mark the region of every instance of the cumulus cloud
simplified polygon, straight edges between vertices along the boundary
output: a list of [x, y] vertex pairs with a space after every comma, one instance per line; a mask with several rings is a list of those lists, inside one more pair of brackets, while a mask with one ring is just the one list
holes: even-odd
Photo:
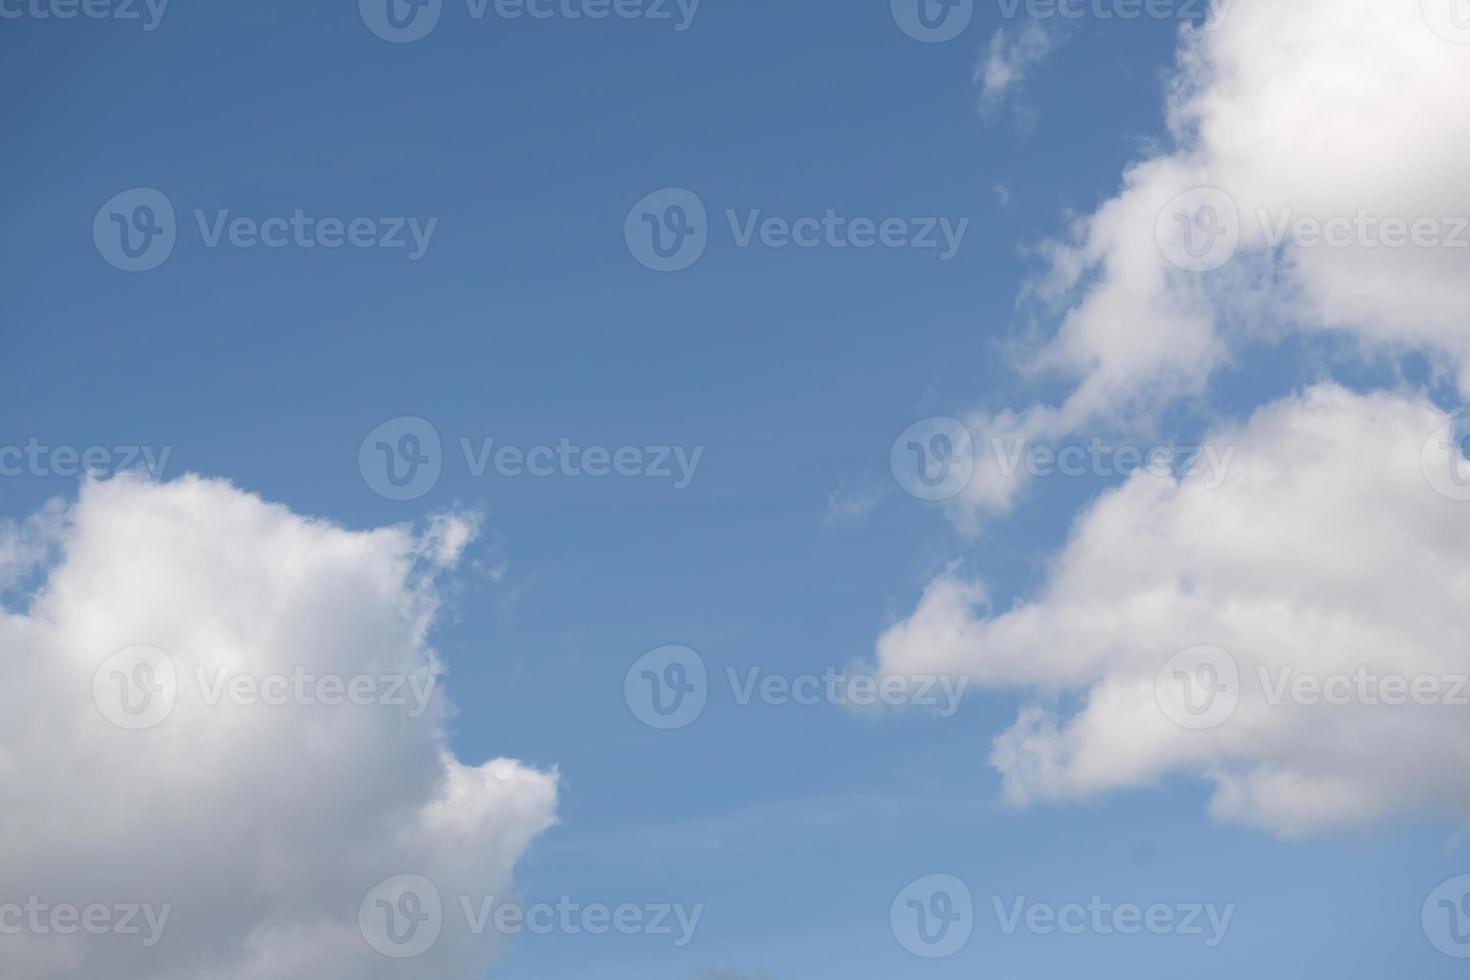
[[[1470, 818], [1470, 714], [1455, 702], [1457, 679], [1470, 672], [1470, 466], [1460, 453], [1451, 418], [1428, 402], [1400, 394], [1357, 394], [1326, 384], [1260, 410], [1245, 423], [1215, 432], [1209, 443], [1235, 452], [1222, 483], [1141, 470], [1082, 514], [1038, 597], [1009, 609], [992, 609], [984, 586], [951, 567], [928, 586], [913, 614], [880, 637], [877, 658], [884, 673], [954, 672], [989, 686], [1027, 690], [1032, 696], [1013, 727], [996, 739], [991, 757], [1012, 803], [1077, 800], [1112, 790], [1152, 785], [1175, 773], [1213, 781], [1215, 816], [1293, 835], [1419, 808]], [[1177, 654], [1204, 645], [1228, 652], [1238, 671], [1236, 710], [1211, 728], [1186, 728], [1170, 710], [1167, 664]], [[1315, 699], [1291, 694], [1300, 679], [1363, 676], [1436, 680], [1435, 696], [1394, 705], [1395, 689], [1378, 681]]]
[[[1025, 367], [1072, 380], [1064, 400], [1000, 413], [979, 412], [969, 420], [982, 438], [994, 433], [1045, 442], [1094, 424], [1135, 425], [1176, 399], [1206, 390], [1211, 375], [1246, 341], [1277, 341], [1294, 332], [1336, 331], [1373, 352], [1425, 351], [1470, 391], [1470, 232], [1470, 185], [1460, 171], [1470, 151], [1470, 123], [1459, 98], [1470, 86], [1470, 51], [1418, 0], [1233, 0], [1228, 15], [1205, 28], [1185, 27], [1167, 106], [1169, 148], [1128, 167], [1119, 192], [1043, 248], [1047, 268], [1026, 291], [1042, 322], [1055, 324]], [[1012, 504], [1021, 481], [999, 483], [981, 478], [962, 502], [973, 513], [1000, 513]]]
[[[404, 526], [358, 532], [299, 516], [221, 482], [189, 477], [164, 484], [124, 477], [84, 485], [74, 505], [48, 512], [55, 552], [40, 569], [36, 534], [0, 533], [0, 582], [21, 580], [20, 564], [42, 576], [22, 608], [0, 617], [0, 643], [7, 675], [0, 702], [0, 904], [172, 908], [160, 937], [63, 931], [42, 913], [42, 930], [0, 922], [0, 952], [7, 974], [39, 979], [103, 975], [121, 980], [273, 980], [481, 976], [495, 949], [451, 921], [457, 895], [496, 895], [509, 886], [514, 863], [554, 820], [557, 777], [508, 760], [462, 763], [447, 747], [443, 669], [429, 642], [443, 579], [473, 535], [476, 522], [445, 514], [419, 536]], [[368, 945], [359, 910], [378, 882], [403, 873], [424, 876], [441, 891], [447, 916], [439, 942], [416, 960], [385, 957]], [[130, 663], [111, 676], [115, 651], [138, 647], [161, 651], [173, 675], [155, 659], [138, 679], [171, 710], [134, 728], [105, 692], [129, 695]], [[278, 676], [374, 683], [346, 702], [328, 686], [295, 687], [284, 701], [260, 696]], [[246, 684], [220, 696], [219, 679]]]

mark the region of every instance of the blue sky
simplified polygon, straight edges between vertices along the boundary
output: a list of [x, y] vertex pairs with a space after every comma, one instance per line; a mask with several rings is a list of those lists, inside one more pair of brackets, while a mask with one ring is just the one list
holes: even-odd
[[[167, 447], [166, 476], [218, 476], [268, 500], [357, 530], [420, 520], [442, 508], [482, 509], [486, 521], [433, 638], [448, 667], [452, 750], [471, 764], [501, 755], [560, 772], [559, 819], [518, 865], [515, 888], [529, 901], [702, 903], [699, 935], [681, 950], [656, 937], [519, 936], [490, 974], [507, 978], [760, 977], [1052, 977], [1074, 968], [1098, 977], [1455, 976], [1464, 968], [1426, 942], [1419, 915], [1426, 893], [1468, 864], [1453, 820], [1422, 812], [1293, 840], [1211, 818], [1208, 786], [1188, 773], [1071, 803], [1010, 807], [988, 756], [1029, 695], [976, 685], [955, 715], [735, 703], [725, 669], [795, 675], [871, 662], [879, 635], [912, 613], [926, 585], [952, 563], [988, 584], [997, 609], [1036, 594], [1080, 510], [1117, 479], [1046, 481], [978, 535], [962, 534], [945, 507], [905, 495], [889, 470], [893, 439], [917, 420], [1056, 401], [1058, 383], [1014, 368], [1047, 328], [1024, 286], [1045, 262], [1036, 247], [1119, 192], [1122, 170], [1167, 137], [1163, 110], [1178, 21], [1081, 19], [1004, 106], [983, 107], [974, 73], [1003, 15], [985, 2], [958, 39], [931, 45], [907, 37], [884, 2], [703, 2], [686, 31], [667, 21], [473, 18], [454, 0], [431, 35], [410, 44], [384, 42], [346, 1], [327, 4], [170, 5], [161, 23], [22, 18], [0, 24], [8, 174], [0, 252], [6, 274], [7, 382], [0, 391], [6, 445]], [[1359, 390], [1407, 382], [1454, 399], [1417, 359], [1340, 358], [1313, 340], [1244, 347], [1207, 390], [1171, 407], [1164, 438], [1186, 438], [1328, 376]], [[1189, 936], [1004, 935], [990, 897], [1235, 905], [1227, 940], [1214, 949]], [[931, 250], [738, 247], [725, 210], [766, 215], [969, 219], [952, 259]], [[425, 249], [208, 247], [193, 212], [436, 221]], [[475, 475], [460, 446], [510, 446], [699, 447], [692, 480]], [[698, 650], [713, 675], [709, 706], [695, 724], [667, 733], [642, 725], [623, 698], [624, 674], [643, 653], [672, 643]], [[962, 878], [977, 899], [975, 937], [948, 959], [915, 959], [889, 930], [889, 903], [911, 881], [935, 873]], [[708, 209], [710, 244], [692, 268], [664, 274], [644, 267], [624, 243], [624, 222], [639, 199], [669, 187], [691, 189]], [[175, 250], [150, 272], [121, 272], [98, 253], [91, 226], [104, 201], [133, 188], [157, 188], [178, 212]], [[365, 481], [358, 453], [369, 431], [400, 416], [427, 419], [442, 439], [440, 478], [414, 500], [386, 500]], [[75, 478], [34, 472], [0, 481], [0, 516], [18, 520], [77, 490]]]

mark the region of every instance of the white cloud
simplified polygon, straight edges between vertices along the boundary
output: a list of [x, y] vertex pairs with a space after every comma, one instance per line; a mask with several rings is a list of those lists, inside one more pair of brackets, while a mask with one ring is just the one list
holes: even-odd
[[[1121, 788], [1153, 785], [1174, 773], [1213, 781], [1216, 817], [1298, 834], [1420, 808], [1470, 818], [1470, 716], [1464, 706], [1353, 704], [1271, 703], [1266, 693], [1288, 666], [1299, 676], [1329, 677], [1365, 668], [1378, 676], [1450, 678], [1470, 672], [1470, 505], [1434, 490], [1426, 476], [1452, 472], [1470, 487], [1470, 465], [1432, 437], [1449, 418], [1430, 403], [1399, 394], [1360, 395], [1326, 384], [1261, 410], [1245, 424], [1214, 433], [1210, 444], [1236, 451], [1222, 485], [1141, 471], [1081, 515], [1040, 596], [1010, 609], [989, 609], [984, 586], [950, 569], [930, 584], [912, 616], [887, 632], [878, 643], [879, 668], [890, 673], [958, 672], [988, 686], [1025, 689], [1035, 695], [1012, 728], [996, 739], [992, 756], [1012, 803], [1074, 800]], [[1233, 716], [1217, 728], [1192, 732], [1169, 720], [1155, 697], [1155, 678], [1171, 655], [1205, 643], [1226, 649], [1240, 666], [1240, 703]]]
[[871, 486], [850, 486], [844, 478], [836, 490], [829, 493], [826, 512], [821, 526], [828, 528], [844, 524], [860, 524], [868, 518], [884, 497], [884, 492]]
[[[1426, 349], [1470, 391], [1470, 247], [1375, 247], [1354, 237], [1348, 247], [1304, 246], [1293, 237], [1278, 246], [1272, 237], [1282, 221], [1419, 220], [1455, 221], [1470, 214], [1470, 182], [1463, 177], [1463, 161], [1470, 157], [1470, 121], [1461, 99], [1470, 86], [1470, 51], [1431, 29], [1420, 0], [1234, 0], [1227, 17], [1209, 29], [1185, 28], [1168, 106], [1172, 148], [1128, 168], [1120, 192], [1046, 247], [1047, 271], [1027, 292], [1058, 325], [1028, 367], [1074, 380], [1065, 400], [995, 417], [983, 412], [971, 419], [982, 441], [993, 432], [1051, 440], [1098, 422], [1126, 425], [1151, 416], [1174, 399], [1204, 391], [1210, 376], [1245, 340], [1276, 340], [1296, 331], [1339, 330], [1372, 350]], [[1224, 268], [1203, 274], [1179, 269], [1167, 259], [1156, 228], [1172, 199], [1199, 186], [1224, 190], [1238, 213], [1239, 250]], [[965, 501], [972, 512], [1003, 512], [1013, 501], [1019, 482], [997, 483], [977, 480]]]
[[[136, 936], [0, 935], [6, 974], [43, 980], [97, 975], [126, 980], [296, 980], [302, 978], [480, 977], [494, 950], [448, 920], [434, 950], [416, 960], [388, 960], [370, 949], [358, 927], [359, 903], [378, 881], [407, 872], [435, 880], [451, 913], [458, 894], [493, 895], [508, 887], [515, 861], [554, 820], [557, 777], [504, 759], [471, 766], [456, 759], [446, 745], [447, 704], [435, 685], [443, 672], [427, 638], [439, 604], [438, 578], [454, 564], [475, 530], [473, 521], [438, 517], [423, 538], [402, 527], [356, 532], [302, 517], [222, 483], [191, 477], [160, 485], [124, 477], [85, 485], [58, 530], [59, 554], [25, 611], [0, 617], [7, 682], [0, 690], [0, 903], [173, 905], [161, 943], [146, 949]], [[392, 705], [210, 704], [194, 669], [256, 676], [303, 670], [314, 676], [404, 676], [435, 693], [418, 717]], [[114, 651], [141, 643], [166, 650], [180, 676], [174, 709], [157, 727], [129, 732], [109, 722], [93, 699], [93, 674]]]
[[1029, 74], [1045, 62], [1052, 52], [1061, 42], [1065, 33], [1063, 22], [1046, 22], [1031, 20], [1017, 30], [1011, 31], [1003, 28], [995, 33], [983, 57], [977, 66], [975, 78], [981, 89], [981, 103], [983, 109], [994, 109], [1019, 88]]

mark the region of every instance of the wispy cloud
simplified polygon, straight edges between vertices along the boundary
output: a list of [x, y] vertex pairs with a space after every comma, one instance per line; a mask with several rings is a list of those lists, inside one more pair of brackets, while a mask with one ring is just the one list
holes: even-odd
[[859, 524], [867, 519], [886, 494], [885, 490], [877, 488], [869, 484], [858, 487], [849, 486], [845, 478], [835, 490], [829, 493], [827, 511], [822, 522], [823, 528], [830, 528], [844, 524]]
[[1066, 32], [1064, 27], [1033, 21], [1017, 30], [1000, 29], [993, 37], [976, 70], [976, 81], [981, 87], [981, 108], [988, 112], [993, 112], [1018, 90], [1027, 77], [1048, 58], [1064, 38]]

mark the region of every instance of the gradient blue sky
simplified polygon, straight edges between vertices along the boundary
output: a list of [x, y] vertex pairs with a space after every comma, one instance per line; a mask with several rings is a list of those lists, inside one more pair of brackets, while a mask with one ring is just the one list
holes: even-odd
[[[1162, 73], [1174, 55], [1173, 21], [1084, 22], [1014, 104], [987, 118], [978, 110], [974, 66], [1000, 15], [984, 3], [961, 39], [929, 46], [904, 36], [884, 2], [705, 0], [687, 32], [659, 22], [474, 21], [452, 0], [436, 33], [415, 44], [389, 45], [365, 28], [354, 3], [177, 3], [154, 32], [129, 23], [24, 19], [0, 24], [5, 150], [3, 444], [170, 446], [169, 476], [194, 470], [354, 528], [409, 521], [455, 503], [485, 509], [491, 541], [476, 554], [504, 576], [468, 575], [437, 641], [450, 667], [456, 752], [469, 761], [503, 754], [562, 771], [561, 824], [539, 842], [516, 876], [527, 899], [704, 903], [698, 940], [680, 951], [653, 937], [520, 937], [493, 973], [504, 978], [685, 978], [711, 969], [783, 978], [1140, 977], [1459, 977], [1464, 969], [1426, 944], [1418, 918], [1426, 891], [1470, 861], [1449, 824], [1413, 821], [1293, 843], [1210, 820], [1205, 787], [1185, 779], [1072, 807], [1006, 808], [987, 760], [991, 738], [1015, 720], [1016, 695], [975, 690], [955, 718], [859, 715], [833, 707], [740, 707], [718, 697], [695, 726], [667, 734], [643, 727], [622, 701], [624, 671], [649, 648], [686, 643], [712, 665], [796, 673], [863, 660], [939, 568], [956, 559], [991, 583], [1001, 604], [1034, 590], [1077, 510], [1103, 482], [1048, 484], [975, 541], [957, 535], [940, 508], [904, 496], [887, 471], [892, 439], [919, 418], [1029, 402], [1038, 393], [1009, 368], [1007, 346], [1025, 341], [1015, 306], [1035, 245], [1117, 190], [1121, 168], [1162, 131]], [[931, 252], [739, 249], [721, 232], [694, 268], [666, 276], [644, 269], [624, 247], [624, 217], [642, 196], [669, 186], [694, 189], [712, 211], [970, 218], [963, 249], [948, 263]], [[1002, 936], [988, 913], [990, 894], [1038, 899], [1235, 903], [1229, 940], [1214, 950], [1186, 938]], [[516, 444], [700, 445], [705, 455], [689, 489], [662, 481], [472, 477], [457, 452], [460, 437]], [[278, 214], [439, 218], [428, 254], [413, 263], [400, 251], [204, 248], [188, 214], [195, 208], [261, 217]], [[888, 904], [908, 881], [935, 872], [965, 878], [983, 908], [974, 941], [948, 961], [915, 960], [889, 934]], [[92, 244], [92, 217], [111, 195], [138, 186], [163, 190], [184, 218], [176, 251], [157, 271], [129, 275], [107, 265]], [[445, 474], [426, 497], [398, 503], [373, 494], [358, 469], [358, 447], [370, 429], [397, 415], [428, 418], [446, 441]], [[1305, 371], [1291, 352], [1245, 358], [1194, 420], [1241, 411], [1300, 384]], [[21, 518], [76, 481], [36, 475], [0, 480], [0, 515]], [[826, 522], [831, 493], [878, 497], [863, 520]]]

